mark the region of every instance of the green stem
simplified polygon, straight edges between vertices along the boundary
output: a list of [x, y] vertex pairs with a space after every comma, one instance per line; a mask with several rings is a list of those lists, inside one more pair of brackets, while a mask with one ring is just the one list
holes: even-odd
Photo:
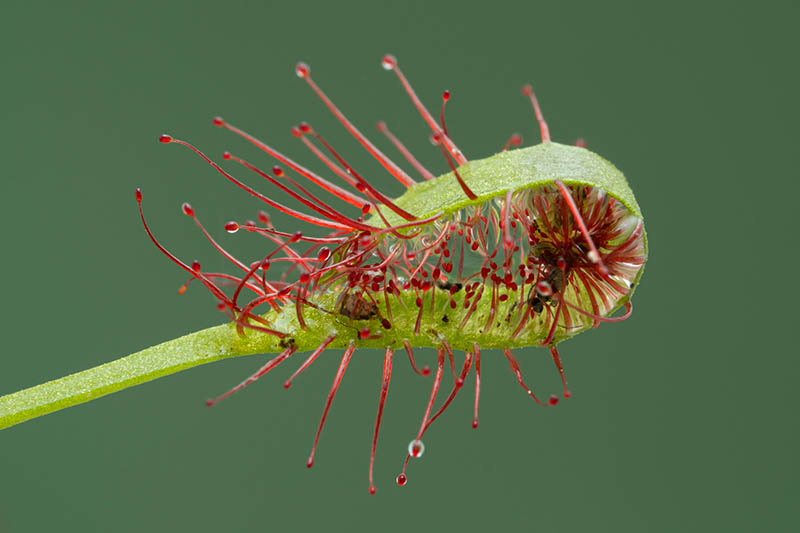
[[33, 418], [88, 401], [142, 383], [192, 367], [230, 357], [266, 352], [265, 335], [252, 335], [242, 338], [229, 323], [199, 331], [146, 349], [123, 358], [80, 372], [17, 392], [0, 398], [0, 430]]

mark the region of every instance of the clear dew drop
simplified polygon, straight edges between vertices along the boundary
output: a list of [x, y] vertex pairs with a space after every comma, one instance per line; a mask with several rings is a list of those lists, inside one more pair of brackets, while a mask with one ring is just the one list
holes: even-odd
[[416, 458], [420, 458], [424, 454], [425, 448], [424, 443], [420, 440], [415, 439], [410, 442], [408, 446], [408, 452], [410, 456]]

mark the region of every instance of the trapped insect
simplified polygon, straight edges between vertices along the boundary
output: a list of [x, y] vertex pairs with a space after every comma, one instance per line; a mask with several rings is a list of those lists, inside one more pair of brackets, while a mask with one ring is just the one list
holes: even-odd
[[[560, 377], [563, 398], [570, 395], [557, 344], [603, 322], [618, 322], [630, 317], [633, 287], [638, 285], [648, 251], [640, 209], [622, 173], [579, 141], [574, 147], [553, 142], [531, 86], [524, 87], [541, 130], [541, 144], [521, 149], [521, 136], [513, 134], [497, 155], [471, 160], [457, 147], [445, 123], [445, 107], [452, 93], [444, 91], [438, 120], [425, 108], [391, 54], [382, 59], [383, 68], [392, 70], [424, 120], [450, 171], [436, 178], [381, 121], [378, 130], [418, 176], [416, 180], [372, 143], [334, 104], [312, 79], [308, 65], [299, 62], [296, 71], [352, 136], [407, 190], [401, 197], [390, 199], [361, 174], [312, 126], [302, 122], [291, 131], [329, 171], [330, 178], [315, 173], [223, 119], [215, 118], [213, 123], [255, 145], [279, 163], [268, 172], [227, 151], [221, 157], [290, 195], [304, 210], [284, 205], [244, 182], [189, 143], [163, 134], [160, 141], [187, 147], [228, 180], [274, 209], [324, 230], [322, 236], [273, 228], [268, 214], [260, 211], [253, 220], [227, 222], [224, 229], [233, 234], [241, 229], [271, 242], [270, 252], [248, 263], [231, 256], [207, 231], [190, 203], [182, 206], [183, 213], [193, 219], [213, 247], [233, 264], [235, 274], [205, 271], [197, 261], [187, 264], [172, 254], [154, 237], [144, 217], [141, 190], [135, 191], [142, 222], [153, 244], [190, 276], [179, 292], [198, 282], [209, 290], [232, 324], [198, 332], [114, 362], [47, 384], [0, 399], [0, 428], [172, 372], [228, 356], [264, 352], [279, 353], [247, 379], [206, 404], [211, 406], [250, 384], [298, 352], [312, 352], [284, 383], [285, 389], [328, 348], [344, 349], [306, 464], [312, 467], [323, 426], [350, 360], [358, 348], [383, 348], [384, 360], [368, 473], [370, 493], [374, 493], [373, 468], [380, 424], [391, 377], [394, 352], [405, 350], [413, 370], [424, 377], [434, 373], [429, 398], [418, 430], [413, 433], [397, 484], [406, 485], [409, 458], [423, 456], [423, 435], [460, 392], [472, 368], [475, 374], [473, 427], [478, 428], [481, 350], [501, 348], [520, 387], [540, 406], [555, 406], [560, 397], [539, 398], [525, 383], [512, 348], [547, 346]], [[437, 352], [435, 369], [417, 366], [413, 353], [416, 347], [434, 347]], [[446, 399], [433, 411], [446, 372], [454, 380]], [[82, 397], [77, 388], [96, 381], [99, 373], [108, 381], [103, 387], [94, 385], [92, 397]], [[343, 212], [323, 198], [325, 192], [350, 205], [352, 212]], [[280, 276], [270, 267], [277, 262], [289, 265]], [[456, 351], [464, 351], [463, 363], [456, 364]], [[314, 191], [301, 178], [323, 191]], [[611, 316], [622, 307], [623, 315]]]

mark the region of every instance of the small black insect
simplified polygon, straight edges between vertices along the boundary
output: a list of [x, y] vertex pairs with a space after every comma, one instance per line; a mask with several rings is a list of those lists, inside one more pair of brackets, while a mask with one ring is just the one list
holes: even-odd
[[544, 305], [550, 303], [554, 294], [560, 293], [564, 285], [565, 274], [560, 268], [553, 268], [545, 277], [544, 281], [548, 284], [551, 290], [546, 293], [541, 292], [537, 286], [532, 287], [529, 294], [528, 303], [536, 313], [540, 313], [544, 310]]

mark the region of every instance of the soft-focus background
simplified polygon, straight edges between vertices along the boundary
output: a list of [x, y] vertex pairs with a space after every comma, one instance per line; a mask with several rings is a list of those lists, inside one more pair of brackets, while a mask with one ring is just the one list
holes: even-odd
[[[536, 408], [518, 387], [501, 353], [486, 353], [480, 430], [471, 430], [471, 399], [464, 393], [426, 437], [427, 454], [411, 466], [406, 488], [393, 484], [424, 408], [430, 384], [397, 358], [377, 456], [378, 495], [367, 495], [367, 465], [382, 365], [380, 352], [358, 352], [334, 403], [314, 470], [304, 465], [339, 356], [329, 352], [287, 392], [280, 386], [293, 364], [211, 410], [202, 401], [230, 387], [262, 363], [263, 357], [241, 358], [194, 369], [0, 432], [0, 531], [444, 531], [797, 531], [798, 353], [788, 339], [797, 315], [797, 232], [798, 8], [794, 2], [761, 2], [757, 7], [695, 2], [414, 2], [141, 2], [5, 2], [0, 9], [1, 222], [3, 247], [0, 393], [7, 393], [106, 361], [220, 321], [213, 299], [197, 286], [180, 298], [175, 291], [186, 277], [148, 242], [138, 219], [133, 190], [142, 186], [149, 221], [161, 240], [188, 262], [197, 257], [207, 269], [225, 266], [178, 207], [188, 200], [224, 245], [248, 260], [259, 257], [265, 243], [244, 232], [229, 236], [221, 229], [225, 220], [252, 218], [260, 206], [184, 149], [156, 142], [162, 131], [192, 141], [215, 157], [228, 148], [267, 166], [272, 162], [210, 122], [217, 113], [320, 171], [288, 128], [307, 119], [388, 193], [401, 189], [361, 150], [292, 71], [297, 60], [309, 62], [316, 80], [361, 129], [394, 154], [373, 128], [383, 118], [426, 164], [440, 172], [446, 167], [395, 77], [379, 68], [382, 53], [393, 52], [423, 99], [436, 109], [442, 89], [452, 89], [448, 127], [467, 156], [478, 158], [497, 152], [512, 131], [521, 131], [527, 144], [538, 142], [538, 129], [520, 85], [534, 82], [555, 140], [568, 143], [580, 136], [626, 173], [645, 214], [652, 253], [629, 321], [602, 327], [561, 345], [574, 397], [553, 409]], [[546, 350], [532, 348], [519, 353], [525, 375], [544, 396], [560, 388]]]

